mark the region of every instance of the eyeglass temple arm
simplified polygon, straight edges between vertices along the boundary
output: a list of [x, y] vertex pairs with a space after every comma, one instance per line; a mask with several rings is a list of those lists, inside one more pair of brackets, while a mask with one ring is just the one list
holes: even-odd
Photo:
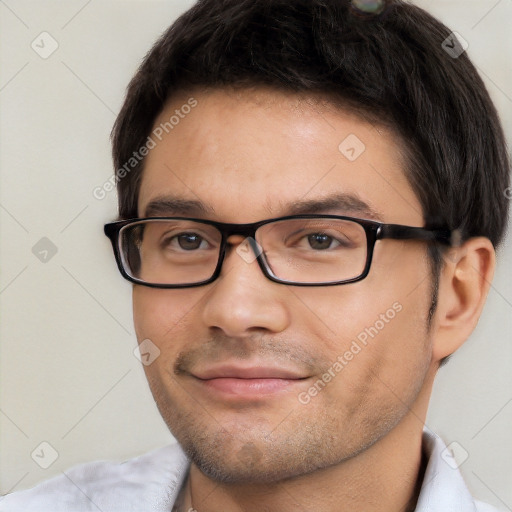
[[438, 242], [449, 246], [453, 245], [453, 237], [454, 233], [448, 229], [439, 229], [431, 230], [419, 227], [413, 227], [390, 224], [383, 224], [378, 228], [377, 235], [377, 239], [385, 239], [383, 238], [402, 240], [413, 239]]

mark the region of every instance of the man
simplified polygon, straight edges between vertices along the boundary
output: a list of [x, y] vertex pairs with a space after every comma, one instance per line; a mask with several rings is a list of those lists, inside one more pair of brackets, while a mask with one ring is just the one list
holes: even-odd
[[479, 319], [494, 271], [496, 249], [506, 228], [509, 163], [498, 116], [476, 71], [451, 32], [424, 11], [401, 2], [203, 0], [186, 13], [160, 38], [131, 82], [113, 132], [113, 150], [119, 196], [119, 221], [106, 226], [121, 274], [133, 283], [134, 322], [141, 351], [160, 353], [144, 370], [162, 416], [179, 443], [123, 464], [97, 463], [80, 466], [31, 490], [8, 496], [0, 504], [0, 510], [209, 511], [487, 511], [495, 509], [472, 499], [458, 472], [443, 461], [447, 450], [439, 438], [423, 426], [432, 385], [439, 366], [466, 341]]

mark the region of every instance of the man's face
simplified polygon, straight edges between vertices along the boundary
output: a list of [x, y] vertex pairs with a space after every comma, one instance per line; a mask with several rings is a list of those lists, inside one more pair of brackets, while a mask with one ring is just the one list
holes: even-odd
[[[233, 237], [219, 278], [211, 284], [195, 288], [170, 290], [136, 286], [133, 293], [135, 326], [139, 342], [148, 339], [160, 349], [160, 356], [145, 369], [154, 397], [169, 428], [198, 467], [210, 477], [225, 481], [274, 481], [337, 464], [363, 451], [404, 421], [421, 421], [422, 412], [413, 412], [429, 383], [431, 364], [431, 341], [427, 326], [432, 282], [424, 243], [389, 240], [377, 241], [370, 274], [360, 282], [341, 286], [299, 287], [275, 283], [264, 277], [256, 261], [248, 262], [236, 250], [243, 237]], [[180, 120], [148, 155], [140, 189], [139, 217], [150, 215], [196, 217], [231, 223], [248, 223], [286, 215], [301, 205], [310, 213], [323, 213], [368, 218], [376, 214], [381, 222], [423, 226], [421, 206], [406, 179], [397, 138], [387, 130], [373, 126], [348, 113], [293, 95], [260, 89], [236, 93], [225, 90], [193, 93], [198, 105], [183, 116], [189, 96], [175, 97], [155, 123], [155, 128], [180, 110]], [[320, 212], [312, 203], [336, 195], [349, 199]], [[168, 199], [166, 206], [148, 211], [148, 204]], [[355, 205], [354, 197], [368, 205], [367, 211]]]

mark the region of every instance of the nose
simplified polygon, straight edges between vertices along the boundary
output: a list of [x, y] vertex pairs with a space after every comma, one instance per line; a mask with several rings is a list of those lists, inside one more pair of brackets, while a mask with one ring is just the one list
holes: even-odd
[[218, 279], [211, 284], [211, 292], [207, 294], [202, 316], [204, 322], [207, 327], [221, 330], [229, 337], [247, 337], [255, 333], [264, 331], [278, 334], [286, 329], [290, 321], [289, 313], [285, 303], [286, 289], [284, 285], [275, 283], [266, 278], [259, 267], [250, 247], [237, 241], [227, 248], [221, 273]]

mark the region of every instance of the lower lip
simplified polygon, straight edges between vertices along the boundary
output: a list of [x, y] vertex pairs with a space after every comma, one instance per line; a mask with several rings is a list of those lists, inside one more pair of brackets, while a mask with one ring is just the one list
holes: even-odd
[[302, 379], [256, 378], [252, 379], [230, 378], [218, 378], [203, 380], [200, 381], [210, 389], [224, 394], [254, 397], [260, 395], [267, 395], [283, 391], [300, 382]]

